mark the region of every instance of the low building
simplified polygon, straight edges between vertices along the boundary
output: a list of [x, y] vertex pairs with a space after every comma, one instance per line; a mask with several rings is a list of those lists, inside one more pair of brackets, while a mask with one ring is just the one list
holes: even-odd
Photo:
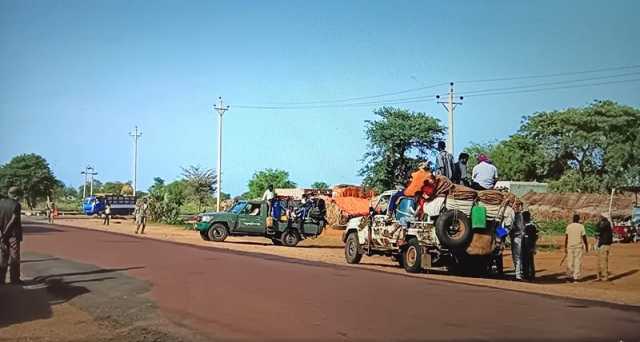
[[515, 181], [498, 181], [495, 186], [496, 189], [501, 188], [505, 188], [516, 195], [516, 196], [521, 197], [530, 192], [539, 193], [547, 193], [548, 184], [546, 183], [533, 182]]

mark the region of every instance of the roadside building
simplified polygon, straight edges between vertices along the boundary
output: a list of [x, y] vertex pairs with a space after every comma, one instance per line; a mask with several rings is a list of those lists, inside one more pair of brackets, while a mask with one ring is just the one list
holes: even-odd
[[521, 197], [530, 192], [539, 193], [546, 193], [548, 187], [547, 183], [532, 182], [514, 181], [498, 181], [495, 186], [495, 189], [505, 188], [517, 196]]

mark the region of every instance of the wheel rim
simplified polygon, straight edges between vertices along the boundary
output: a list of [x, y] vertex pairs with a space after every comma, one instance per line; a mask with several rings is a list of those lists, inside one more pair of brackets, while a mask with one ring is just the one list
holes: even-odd
[[293, 233], [289, 233], [285, 236], [285, 240], [287, 244], [293, 244], [295, 241], [295, 235], [294, 237]]
[[223, 237], [224, 235], [224, 233], [222, 229], [218, 228], [214, 228], [213, 233], [214, 237], [217, 239], [219, 239]]
[[458, 239], [462, 237], [464, 229], [460, 228], [464, 225], [463, 222], [459, 219], [455, 219], [452, 223], [447, 230], [447, 232], [448, 236], [454, 239]]
[[347, 250], [350, 257], [352, 257], [356, 254], [356, 250], [357, 248], [355, 242], [352, 238], [349, 242], [348, 249], [349, 250]]
[[417, 258], [417, 251], [415, 247], [413, 246], [411, 246], [407, 249], [406, 254], [406, 261], [407, 265], [411, 266], [415, 265]]

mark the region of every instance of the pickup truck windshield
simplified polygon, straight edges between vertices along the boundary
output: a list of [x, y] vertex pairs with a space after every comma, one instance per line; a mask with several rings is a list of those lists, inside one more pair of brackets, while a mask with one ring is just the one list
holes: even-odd
[[247, 203], [245, 202], [239, 202], [235, 204], [229, 209], [229, 213], [230, 212], [234, 214], [240, 214], [242, 210], [243, 210]]

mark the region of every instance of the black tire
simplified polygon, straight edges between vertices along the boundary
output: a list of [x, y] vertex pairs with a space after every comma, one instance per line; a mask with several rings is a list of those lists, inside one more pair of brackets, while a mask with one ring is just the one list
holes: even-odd
[[360, 263], [363, 254], [360, 248], [358, 237], [356, 232], [351, 232], [347, 237], [345, 244], [345, 258], [348, 264], [356, 264]]
[[206, 241], [210, 241], [210, 239], [208, 233], [208, 232], [203, 231], [199, 231], [201, 238]]
[[228, 230], [226, 226], [220, 223], [217, 223], [212, 225], [208, 231], [208, 236], [210, 240], [217, 242], [222, 242], [227, 238], [228, 234]]
[[458, 210], [448, 210], [439, 216], [435, 224], [436, 226], [436, 234], [441, 244], [445, 247], [451, 249], [466, 249], [472, 240], [473, 234], [468, 216]]
[[271, 239], [274, 245], [279, 246], [283, 245], [282, 241], [278, 240], [280, 239], [272, 238], [274, 239]]
[[291, 247], [293, 247], [297, 245], [300, 240], [299, 236], [298, 236], [297, 232], [296, 232], [292, 230], [288, 230], [282, 234], [282, 236], [281, 240], [284, 246]]
[[408, 246], [404, 248], [402, 255], [402, 263], [406, 271], [410, 273], [418, 273], [422, 271], [421, 258], [422, 260], [422, 248], [419, 243], [417, 239], [414, 238], [408, 241]]

